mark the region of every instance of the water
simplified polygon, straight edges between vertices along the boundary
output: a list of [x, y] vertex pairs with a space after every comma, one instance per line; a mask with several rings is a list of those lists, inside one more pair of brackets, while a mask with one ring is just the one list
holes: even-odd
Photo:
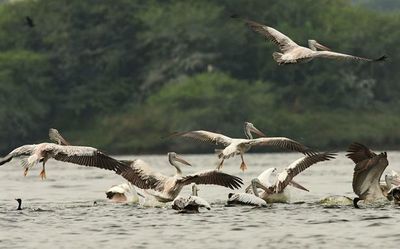
[[[109, 248], [113, 247], [124, 248], [285, 248], [291, 246], [296, 248], [381, 247], [397, 247], [400, 241], [400, 209], [390, 204], [356, 210], [351, 206], [327, 208], [317, 203], [322, 198], [333, 195], [342, 195], [354, 197], [351, 187], [353, 164], [341, 152], [336, 160], [316, 165], [299, 175], [295, 180], [312, 191], [308, 193], [291, 188], [291, 204], [275, 204], [267, 208], [256, 208], [247, 206], [235, 207], [225, 207], [226, 197], [231, 190], [215, 186], [199, 186], [200, 190], [199, 195], [209, 201], [213, 209], [197, 214], [179, 214], [168, 207], [148, 208], [122, 204], [114, 204], [107, 201], [104, 192], [112, 185], [124, 182], [123, 178], [108, 171], [62, 163], [52, 160], [47, 163], [47, 180], [43, 181], [38, 178], [41, 167], [36, 167], [30, 171], [27, 177], [23, 177], [23, 169], [17, 165], [17, 161], [0, 168], [1, 179], [0, 184], [0, 248]], [[240, 158], [225, 161], [224, 170], [242, 177], [246, 184], [265, 169], [269, 167], [276, 167], [280, 170], [302, 155], [295, 153], [247, 154], [245, 158], [249, 168], [245, 173], [239, 172]], [[215, 155], [184, 155], [195, 166], [182, 168], [187, 174], [217, 166]], [[140, 157], [165, 174], [174, 174], [174, 169], [168, 165], [166, 155]], [[389, 152], [389, 162], [396, 162], [400, 160], [400, 152]], [[17, 211], [15, 198], [23, 198], [23, 211]], [[190, 187], [185, 187], [181, 194], [187, 196], [190, 192]], [[393, 163], [390, 167], [400, 172], [399, 166]], [[135, 156], [118, 158], [129, 159]]]

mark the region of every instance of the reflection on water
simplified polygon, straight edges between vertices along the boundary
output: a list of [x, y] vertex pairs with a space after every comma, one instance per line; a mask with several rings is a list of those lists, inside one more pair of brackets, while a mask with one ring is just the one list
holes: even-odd
[[[353, 165], [341, 153], [336, 160], [316, 165], [297, 177], [296, 181], [309, 189], [310, 193], [291, 189], [291, 204], [276, 204], [263, 208], [237, 206], [231, 207], [225, 205], [227, 195], [232, 190], [210, 186], [200, 186], [199, 195], [208, 201], [212, 206], [212, 210], [196, 214], [179, 214], [168, 207], [153, 208], [109, 203], [105, 197], [105, 192], [110, 186], [124, 181], [121, 177], [110, 172], [98, 169], [82, 167], [50, 161], [47, 168], [48, 180], [42, 181], [39, 177], [40, 167], [33, 168], [27, 177], [23, 177], [23, 171], [16, 161], [0, 168], [1, 179], [0, 210], [0, 248], [88, 248], [108, 248], [118, 246], [118, 248], [188, 248], [245, 248], [304, 247], [317, 248], [356, 247], [395, 247], [400, 241], [400, 234], [398, 227], [400, 220], [400, 208], [387, 203], [357, 210], [347, 203], [345, 196], [354, 197], [351, 187]], [[271, 167], [282, 169], [302, 155], [294, 153], [282, 154], [249, 154], [245, 156], [249, 167], [245, 174], [239, 171], [240, 162], [238, 158], [226, 161], [223, 170], [242, 177], [246, 184], [265, 169]], [[189, 155], [185, 158], [195, 166], [183, 168], [184, 173], [191, 173], [216, 166], [215, 155]], [[173, 174], [175, 169], [168, 165], [166, 156], [140, 156], [165, 174]], [[344, 203], [320, 203], [323, 198], [338, 195]], [[389, 162], [396, 162], [400, 160], [400, 153], [389, 152]], [[17, 211], [15, 198], [22, 198], [23, 210]], [[190, 195], [190, 187], [186, 187], [181, 194]], [[120, 157], [126, 159], [135, 157]]]

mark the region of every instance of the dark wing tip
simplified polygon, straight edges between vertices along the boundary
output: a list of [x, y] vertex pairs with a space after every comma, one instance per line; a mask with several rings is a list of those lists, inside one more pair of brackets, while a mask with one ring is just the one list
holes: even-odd
[[385, 55], [382, 56], [372, 61], [378, 62], [381, 61], [385, 61], [389, 58]]
[[231, 14], [230, 17], [233, 18], [242, 18], [237, 14]]
[[173, 132], [161, 138], [164, 139], [168, 139], [176, 137], [181, 136], [187, 133], [187, 131], [182, 132], [178, 132], [177, 131]]

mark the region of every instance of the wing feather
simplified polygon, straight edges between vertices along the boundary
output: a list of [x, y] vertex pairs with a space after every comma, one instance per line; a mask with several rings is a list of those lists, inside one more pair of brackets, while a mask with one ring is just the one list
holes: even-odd
[[276, 184], [277, 188], [276, 187], [276, 192], [278, 193], [282, 191], [286, 188], [286, 186], [290, 184], [293, 178], [311, 166], [319, 162], [326, 161], [333, 159], [336, 154], [332, 153], [325, 152], [325, 153], [316, 154], [314, 155], [306, 156], [295, 161], [284, 171], [278, 175], [278, 180]]
[[367, 147], [365, 145], [355, 142], [351, 144], [350, 145], [347, 151], [349, 153], [345, 155], [352, 160], [356, 164], [364, 160], [369, 159], [370, 159], [376, 156], [376, 154]]
[[[375, 59], [360, 57], [346, 54], [342, 53], [335, 52], [329, 51], [315, 51], [314, 53], [310, 54], [309, 58], [324, 58], [340, 60], [347, 60], [360, 61], [375, 62], [382, 61], [386, 60], [386, 56], [383, 56], [379, 58]], [[304, 59], [308, 59], [306, 58], [301, 58]]]
[[250, 140], [243, 143], [246, 143], [252, 146], [274, 146], [294, 151], [300, 152], [306, 155], [314, 155], [317, 153], [316, 152], [296, 141], [285, 137], [262, 137], [264, 138], [259, 138]]
[[198, 130], [196, 131], [180, 132], [174, 133], [170, 135], [172, 137], [179, 136], [191, 138], [199, 140], [203, 142], [207, 142], [212, 143], [217, 145], [222, 144], [225, 146], [227, 146], [232, 142], [231, 138], [221, 134], [202, 130]]
[[[241, 18], [251, 30], [262, 35], [272, 42], [277, 45], [282, 52], [285, 53], [289, 51], [298, 46], [294, 41], [290, 39], [290, 38], [279, 31], [273, 28], [253, 21], [246, 18]], [[240, 16], [235, 15], [231, 16], [234, 18], [238, 18]]]
[[232, 189], [236, 189], [240, 188], [243, 183], [243, 180], [239, 177], [235, 176], [216, 170], [209, 170], [207, 171], [199, 172], [194, 174], [185, 176], [178, 180], [179, 185], [180, 184], [187, 185], [192, 183], [201, 184], [207, 184], [218, 185]]

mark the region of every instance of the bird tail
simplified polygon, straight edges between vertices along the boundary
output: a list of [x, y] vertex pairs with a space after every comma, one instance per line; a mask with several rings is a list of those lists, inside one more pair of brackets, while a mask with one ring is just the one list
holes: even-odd
[[283, 54], [278, 52], [274, 52], [273, 55], [273, 59], [279, 64], [281, 64], [283, 62], [282, 58], [281, 58]]

